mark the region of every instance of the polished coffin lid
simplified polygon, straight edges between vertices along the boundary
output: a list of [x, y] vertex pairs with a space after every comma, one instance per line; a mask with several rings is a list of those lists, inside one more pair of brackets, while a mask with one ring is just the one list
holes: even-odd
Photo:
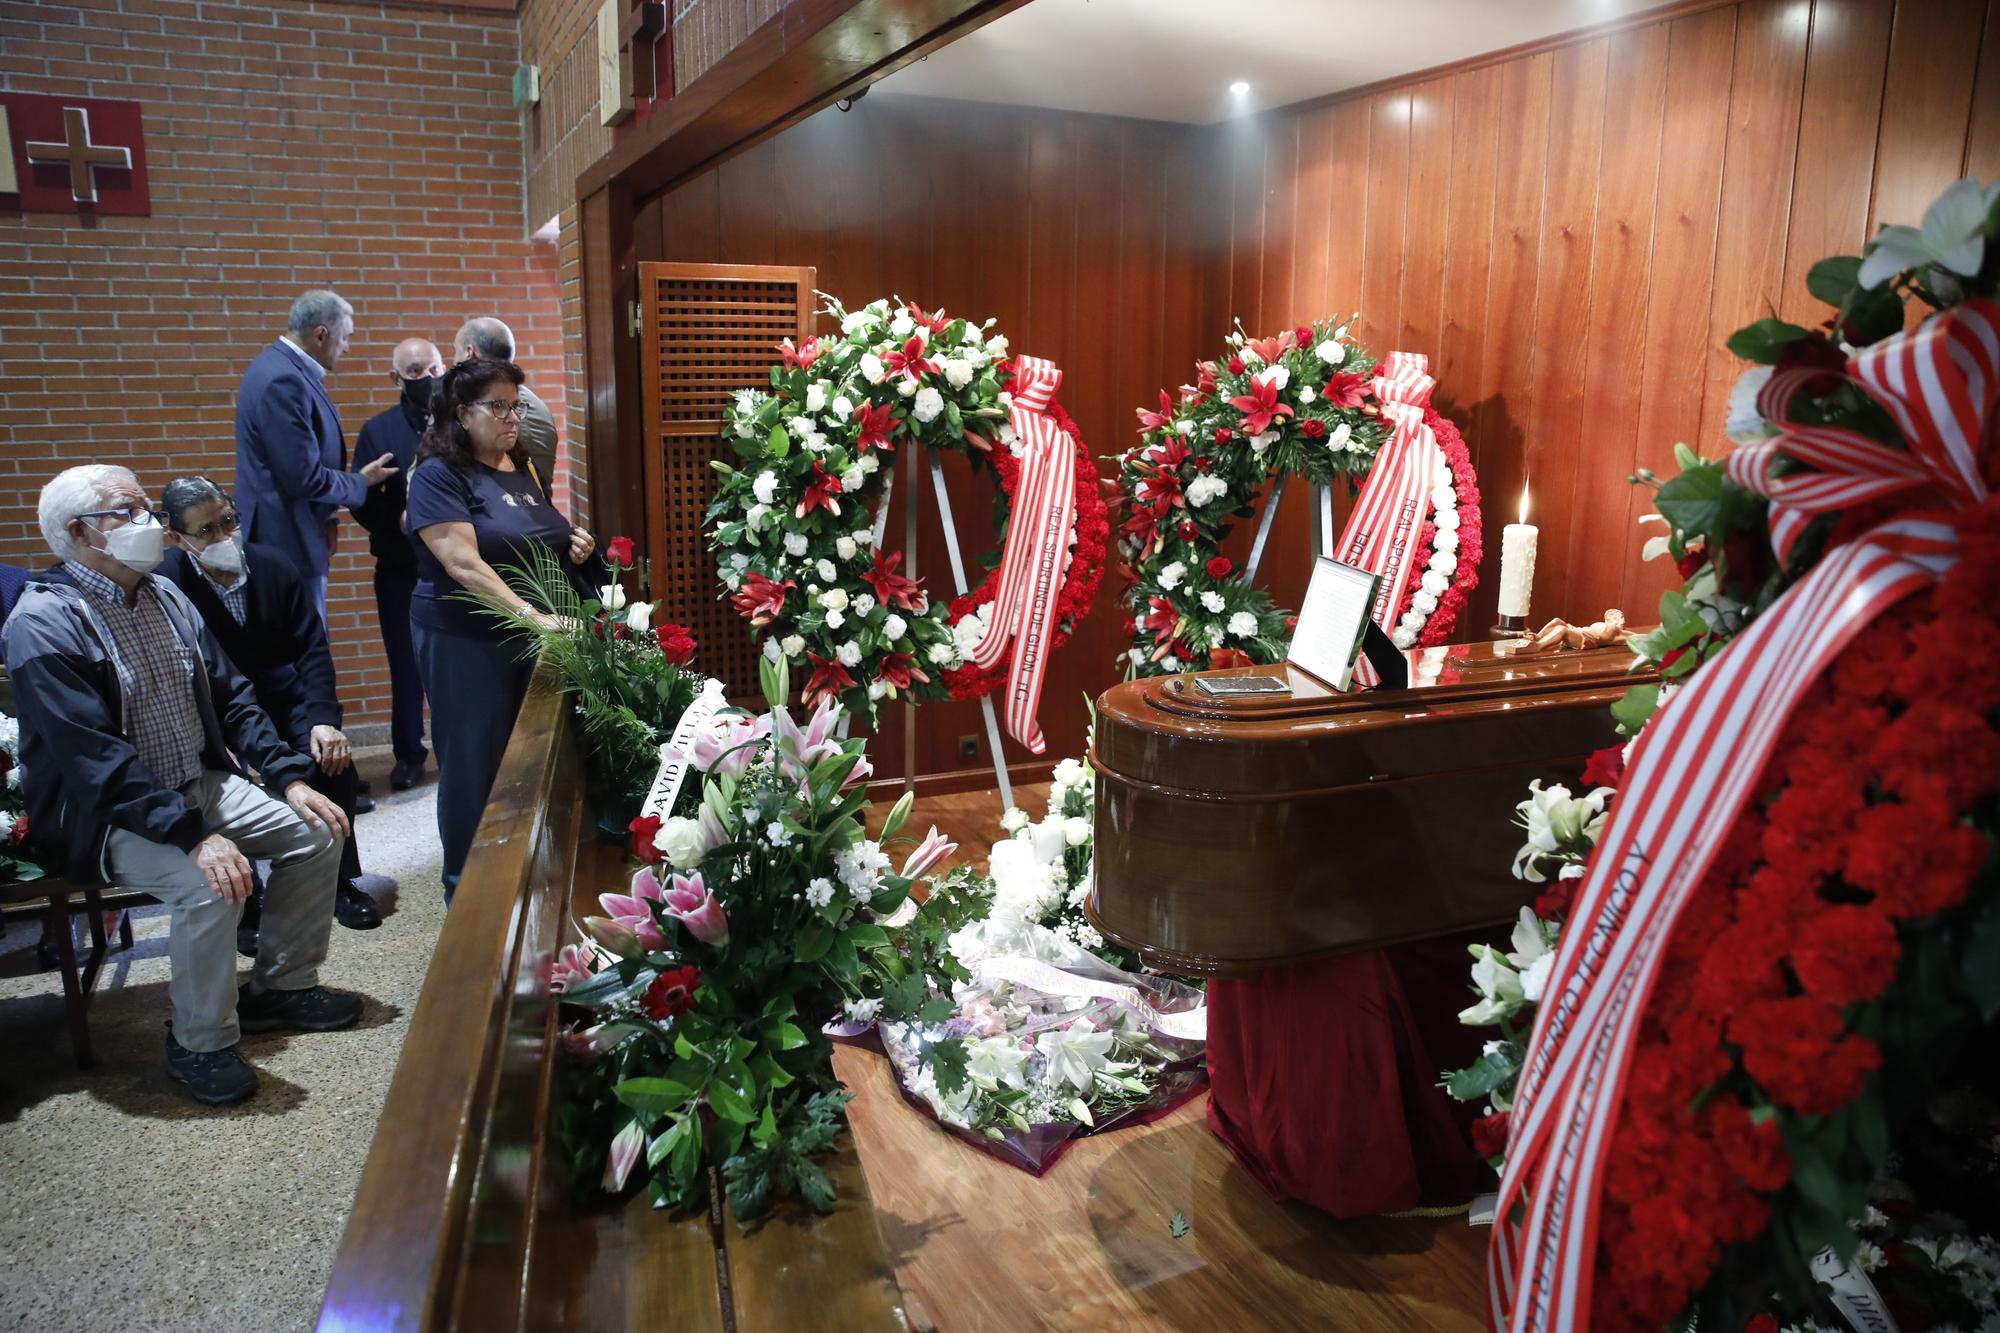
[[1590, 752], [1618, 739], [1607, 709], [1632, 685], [1655, 677], [1631, 672], [1632, 654], [1622, 647], [1527, 658], [1505, 656], [1507, 645], [1473, 644], [1411, 652], [1408, 689], [1337, 692], [1291, 666], [1249, 668], [1208, 675], [1273, 674], [1286, 678], [1290, 696], [1211, 696], [1197, 689], [1193, 675], [1127, 681], [1099, 697], [1092, 760], [1097, 776], [1095, 886], [1088, 911], [1104, 935], [1173, 970], [1232, 973], [1283, 961], [1437, 935], [1511, 920], [1535, 890], [1509, 873], [1524, 834], [1512, 817], [1532, 778], [1575, 783]]

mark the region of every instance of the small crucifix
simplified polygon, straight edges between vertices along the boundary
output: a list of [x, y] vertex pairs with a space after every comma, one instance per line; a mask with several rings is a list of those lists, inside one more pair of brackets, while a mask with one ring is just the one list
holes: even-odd
[[651, 99], [658, 95], [655, 44], [667, 29], [666, 6], [663, 0], [640, 0], [625, 16], [620, 26], [621, 80], [626, 98], [641, 97]]
[[94, 204], [99, 200], [93, 169], [100, 167], [131, 170], [132, 158], [130, 148], [91, 144], [87, 108], [64, 107], [65, 142], [30, 141], [25, 144], [27, 159], [32, 164], [67, 163], [73, 200], [79, 204]]

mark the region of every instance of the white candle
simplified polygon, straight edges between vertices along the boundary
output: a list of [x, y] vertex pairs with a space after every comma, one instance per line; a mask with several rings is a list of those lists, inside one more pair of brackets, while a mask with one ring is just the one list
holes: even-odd
[[1505, 617], [1525, 619], [1529, 613], [1537, 547], [1538, 529], [1526, 522], [1528, 503], [1528, 485], [1524, 482], [1520, 508], [1520, 522], [1505, 526], [1503, 533], [1498, 612]]

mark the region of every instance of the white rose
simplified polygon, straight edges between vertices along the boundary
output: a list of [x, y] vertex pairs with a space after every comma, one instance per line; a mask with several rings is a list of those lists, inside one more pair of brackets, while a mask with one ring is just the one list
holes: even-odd
[[862, 655], [859, 643], [851, 639], [840, 644], [836, 650], [836, 657], [841, 665], [852, 668], [859, 665]]
[[[864, 526], [855, 530], [852, 534], [852, 538], [858, 546], [872, 545], [873, 537], [872, 529]], [[869, 457], [873, 457], [872, 453]]]
[[1018, 807], [1011, 807], [1003, 813], [999, 823], [1003, 830], [1011, 834], [1017, 833], [1028, 826], [1030, 820], [1026, 811]]
[[1228, 623], [1228, 631], [1232, 636], [1240, 638], [1253, 638], [1258, 632], [1258, 621], [1254, 613], [1247, 611], [1240, 611], [1233, 614]]
[[816, 563], [816, 570], [822, 580], [829, 583], [835, 580], [838, 572], [832, 561], [821, 557]]
[[890, 323], [889, 328], [890, 333], [899, 340], [908, 338], [915, 327], [914, 322], [906, 311], [898, 313]]
[[1338, 451], [1346, 446], [1352, 434], [1351, 426], [1343, 421], [1330, 433], [1327, 439], [1327, 446], [1330, 451]]
[[1192, 419], [1181, 419], [1175, 423], [1175, 430], [1177, 434], [1184, 436], [1191, 436], [1195, 428], [1195, 424]]
[[955, 389], [962, 389], [968, 386], [974, 377], [974, 368], [968, 360], [954, 358], [945, 361], [943, 369], [947, 383]]
[[1254, 453], [1260, 455], [1267, 451], [1278, 439], [1280, 432], [1274, 428], [1250, 437], [1249, 441]]
[[857, 614], [865, 617], [875, 608], [875, 598], [870, 594], [864, 593], [856, 596], [851, 604], [851, 609]]
[[784, 655], [789, 658], [797, 658], [805, 652], [805, 642], [801, 636], [797, 634], [785, 636], [781, 643], [781, 647]]
[[760, 503], [752, 506], [746, 513], [746, 526], [750, 531], [755, 532], [761, 529], [765, 520], [771, 512], [770, 505]]
[[1314, 350], [1315, 355], [1324, 363], [1330, 367], [1337, 367], [1343, 363], [1347, 351], [1341, 343], [1333, 339], [1328, 339], [1318, 344]]
[[796, 532], [788, 532], [784, 535], [783, 542], [786, 553], [796, 558], [806, 555], [809, 545], [809, 539], [804, 533]]
[[856, 466], [864, 475], [871, 475], [878, 471], [880, 464], [880, 455], [875, 452], [868, 452], [861, 457]]
[[817, 413], [823, 410], [827, 403], [830, 382], [821, 379], [808, 386], [805, 402], [808, 413]]
[[655, 847], [675, 869], [686, 871], [696, 866], [711, 848], [697, 820], [683, 817], [670, 817], [663, 822], [655, 837]]
[[1055, 787], [1062, 790], [1081, 788], [1090, 782], [1090, 772], [1080, 760], [1072, 757], [1063, 759], [1053, 770], [1052, 780]]
[[1006, 356], [1008, 348], [1008, 339], [1003, 335], [997, 335], [986, 340], [986, 347], [989, 354], [996, 358], [1002, 358]]
[[768, 470], [760, 473], [755, 479], [752, 486], [754, 496], [758, 503], [765, 505], [774, 504], [778, 479], [774, 473]]
[[629, 629], [636, 633], [643, 633], [649, 629], [653, 603], [636, 601], [631, 603], [626, 613], [626, 623]]
[[836, 539], [836, 551], [841, 560], [850, 560], [854, 558], [858, 549], [857, 544], [851, 537], [843, 536]]
[[962, 335], [962, 342], [968, 346], [979, 346], [983, 340], [982, 333], [982, 328], [968, 320]]
[[627, 603], [627, 597], [622, 585], [614, 583], [600, 587], [598, 591], [598, 599], [604, 610], [615, 611], [624, 609]]
[[1209, 589], [1201, 594], [1201, 601], [1204, 607], [1211, 613], [1220, 613], [1226, 608], [1226, 601], [1220, 593]]
[[857, 466], [849, 468], [841, 474], [841, 484], [843, 493], [853, 493], [859, 491], [866, 483], [867, 474]]
[[861, 357], [860, 368], [864, 379], [871, 384], [881, 384], [886, 372], [881, 359], [872, 353], [866, 353]]
[[1176, 561], [1161, 569], [1157, 581], [1162, 589], [1170, 591], [1178, 587], [1185, 577], [1187, 570], [1184, 562]]
[[927, 424], [935, 420], [943, 412], [945, 404], [941, 393], [932, 387], [925, 387], [915, 395], [914, 412], [919, 421]]
[[1301, 404], [1309, 405], [1316, 400], [1317, 395], [1314, 389], [1309, 385], [1302, 385], [1297, 392], [1297, 396]]
[[1160, 663], [1162, 670], [1168, 673], [1172, 673], [1180, 670], [1180, 663], [1176, 656], [1169, 654]]
[[904, 376], [898, 378], [895, 384], [895, 391], [904, 398], [911, 398], [917, 394], [919, 387], [919, 381]]
[[1090, 820], [1077, 816], [1064, 819], [1062, 826], [1064, 842], [1071, 847], [1079, 847], [1090, 841], [1092, 836], [1092, 825]]
[[825, 624], [830, 629], [838, 629], [844, 626], [845, 616], [843, 612], [836, 610], [825, 611]]
[[1254, 377], [1257, 382], [1273, 386], [1280, 391], [1286, 388], [1289, 382], [1289, 370], [1281, 364], [1274, 363]]
[[820, 604], [824, 609], [830, 611], [843, 612], [849, 607], [849, 597], [845, 590], [838, 588], [826, 590], [819, 598]]
[[1185, 493], [1188, 503], [1192, 506], [1198, 508], [1227, 495], [1228, 486], [1225, 480], [1209, 474], [1199, 474], [1188, 486]]
[[845, 395], [833, 398], [829, 406], [831, 412], [840, 422], [846, 422], [851, 416], [853, 409], [853, 405]]
[[903, 617], [893, 612], [887, 616], [883, 626], [883, 632], [888, 639], [895, 640], [902, 638], [907, 628], [907, 623]]

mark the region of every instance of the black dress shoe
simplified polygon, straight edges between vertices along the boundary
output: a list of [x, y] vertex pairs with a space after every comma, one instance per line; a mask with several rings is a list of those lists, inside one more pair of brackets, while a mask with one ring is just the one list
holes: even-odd
[[242, 1057], [237, 1046], [206, 1052], [191, 1052], [181, 1046], [169, 1031], [166, 1040], [166, 1061], [169, 1078], [185, 1085], [193, 1099], [205, 1105], [218, 1106], [245, 1101], [259, 1090], [259, 1078], [255, 1071]]
[[421, 758], [412, 763], [397, 759], [392, 768], [389, 780], [391, 789], [398, 792], [409, 790], [421, 779], [425, 766], [425, 759]]
[[239, 988], [238, 1019], [240, 1029], [246, 1033], [292, 1030], [323, 1032], [343, 1029], [353, 1026], [363, 1012], [363, 1002], [358, 996], [330, 990], [318, 985], [298, 990], [252, 992], [246, 984]]
[[364, 814], [374, 812], [376, 804], [370, 795], [362, 794], [357, 796], [355, 803], [354, 812], [357, 817]]
[[357, 930], [373, 929], [383, 924], [380, 911], [372, 898], [352, 883], [343, 881], [338, 885], [335, 906], [335, 919], [344, 927]]

